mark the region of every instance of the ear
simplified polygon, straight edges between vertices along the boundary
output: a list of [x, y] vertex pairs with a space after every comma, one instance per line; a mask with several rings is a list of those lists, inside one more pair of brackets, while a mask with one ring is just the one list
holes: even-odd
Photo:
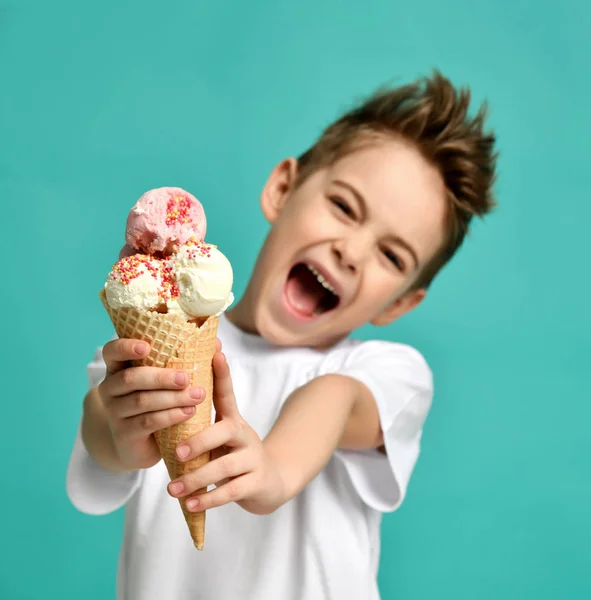
[[262, 191], [260, 201], [263, 214], [269, 223], [273, 223], [277, 218], [286, 202], [290, 192], [294, 185], [297, 178], [298, 164], [296, 158], [287, 158], [280, 162], [272, 171]]
[[407, 292], [402, 296], [394, 301], [372, 320], [370, 321], [372, 325], [381, 326], [387, 325], [415, 308], [422, 302], [426, 295], [426, 290], [421, 288], [421, 289], [412, 290]]

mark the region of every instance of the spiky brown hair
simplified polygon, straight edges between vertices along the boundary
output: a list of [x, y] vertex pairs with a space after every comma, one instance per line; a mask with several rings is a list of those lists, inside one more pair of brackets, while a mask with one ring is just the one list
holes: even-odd
[[346, 155], [384, 137], [401, 137], [415, 145], [426, 159], [438, 168], [443, 178], [447, 192], [446, 235], [445, 242], [438, 252], [422, 269], [413, 288], [426, 288], [445, 264], [450, 260], [462, 244], [473, 216], [483, 216], [493, 210], [495, 206], [492, 190], [495, 179], [496, 159], [494, 133], [484, 131], [487, 109], [486, 103], [482, 105], [474, 117], [469, 117], [470, 91], [466, 88], [457, 89], [440, 73], [436, 70], [431, 77], [425, 77], [405, 86], [379, 91], [364, 102], [346, 113], [326, 128], [315, 144], [298, 158], [298, 185], [319, 169], [329, 166]]

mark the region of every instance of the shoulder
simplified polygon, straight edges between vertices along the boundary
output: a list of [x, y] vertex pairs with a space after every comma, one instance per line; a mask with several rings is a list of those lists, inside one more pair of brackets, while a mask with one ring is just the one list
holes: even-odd
[[394, 380], [414, 381], [416, 385], [429, 389], [433, 388], [433, 373], [424, 355], [416, 348], [406, 344], [381, 340], [368, 340], [348, 339], [326, 353], [320, 367], [320, 374], [345, 371], [358, 371]]

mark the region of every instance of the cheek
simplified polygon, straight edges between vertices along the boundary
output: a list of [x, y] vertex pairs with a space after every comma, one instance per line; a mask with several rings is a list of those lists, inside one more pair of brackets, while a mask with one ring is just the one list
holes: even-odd
[[365, 273], [363, 284], [363, 291], [360, 297], [365, 306], [370, 306], [380, 311], [388, 307], [398, 296], [404, 287], [406, 280], [403, 276], [395, 272], [386, 270], [380, 263], [379, 258], [376, 258], [368, 267]]
[[330, 214], [323, 202], [302, 199], [300, 202], [294, 204], [291, 210], [286, 210], [283, 215], [285, 219], [285, 228], [289, 234], [300, 240], [304, 239], [309, 240], [327, 233], [334, 229], [334, 217]]

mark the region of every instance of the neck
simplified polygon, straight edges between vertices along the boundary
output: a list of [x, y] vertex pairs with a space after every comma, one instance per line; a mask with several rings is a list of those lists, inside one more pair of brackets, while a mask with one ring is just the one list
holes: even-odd
[[252, 303], [247, 290], [241, 298], [231, 309], [226, 312], [226, 316], [231, 323], [244, 332], [253, 335], [260, 335], [255, 326]]

